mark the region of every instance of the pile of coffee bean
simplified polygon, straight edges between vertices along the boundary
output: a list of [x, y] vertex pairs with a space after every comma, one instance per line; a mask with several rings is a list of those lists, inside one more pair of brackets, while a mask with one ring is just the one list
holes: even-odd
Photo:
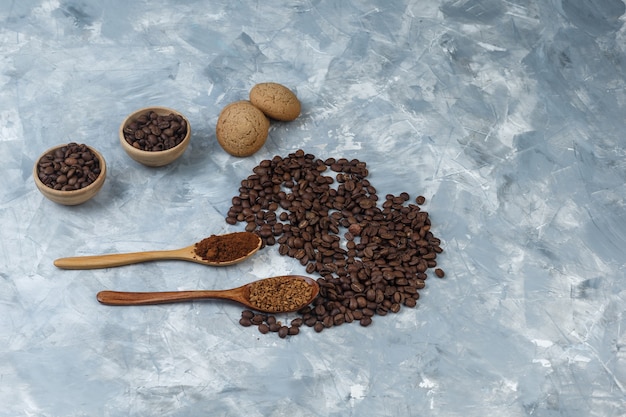
[[180, 115], [172, 113], [165, 115], [160, 115], [153, 111], [150, 111], [145, 114], [139, 116], [136, 120], [132, 121], [125, 126], [123, 130], [124, 138], [129, 144], [135, 148], [146, 151], [161, 151], [173, 148], [182, 142], [187, 133], [187, 124], [184, 118]]
[[38, 178], [48, 187], [56, 190], [67, 191], [72, 191], [87, 187], [94, 182], [101, 172], [100, 162], [95, 154], [85, 145], [72, 142], [55, 149], [41, 157], [37, 165]]
[[[309, 274], [319, 274], [320, 293], [311, 305], [299, 311], [303, 323], [319, 332], [329, 327], [355, 322], [368, 327], [375, 315], [382, 316], [400, 311], [402, 306], [416, 307], [420, 289], [424, 288], [428, 270], [433, 269], [437, 277], [444, 278], [444, 271], [437, 267], [436, 256], [442, 252], [441, 241], [431, 233], [430, 215], [419, 208], [426, 200], [420, 195], [411, 204], [409, 194], [386, 195], [384, 201], [380, 203], [376, 190], [369, 181], [366, 163], [356, 159], [332, 158], [321, 160], [301, 149], [284, 157], [276, 156], [270, 160], [263, 160], [241, 184], [238, 195], [233, 198], [225, 221], [230, 224], [245, 222], [247, 231], [258, 233], [265, 246], [278, 245], [279, 254], [297, 259]], [[335, 176], [324, 175], [329, 169]], [[256, 321], [265, 317], [260, 314]]]

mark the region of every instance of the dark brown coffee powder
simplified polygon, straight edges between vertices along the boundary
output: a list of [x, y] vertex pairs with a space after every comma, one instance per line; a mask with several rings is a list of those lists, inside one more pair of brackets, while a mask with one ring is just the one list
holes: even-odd
[[212, 235], [195, 244], [195, 251], [196, 255], [210, 262], [229, 262], [244, 257], [256, 248], [259, 244], [259, 238], [254, 234], [246, 232], [238, 232], [222, 235]]

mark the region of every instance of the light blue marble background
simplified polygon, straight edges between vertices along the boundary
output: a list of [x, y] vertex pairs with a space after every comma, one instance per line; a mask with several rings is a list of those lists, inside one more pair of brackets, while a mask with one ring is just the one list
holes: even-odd
[[[2, 0], [0, 8], [0, 416], [498, 416], [626, 416], [626, 24], [624, 0], [316, 0], [217, 1], [170, 0]], [[405, 192], [426, 196], [435, 234], [442, 239], [445, 252], [438, 260], [448, 277], [429, 280], [417, 308], [374, 320], [373, 326], [346, 325], [318, 334], [307, 328], [298, 336], [285, 341], [238, 325], [240, 306], [218, 302], [123, 308], [100, 306], [94, 296], [101, 289], [136, 290], [223, 289], [269, 275], [303, 272], [300, 265], [268, 248], [244, 264], [215, 270], [189, 263], [161, 262], [106, 270], [64, 271], [53, 267], [52, 260], [65, 256], [184, 247], [212, 234], [241, 229], [223, 221], [240, 182], [260, 160], [301, 148], [317, 156], [358, 158], [368, 163], [371, 181], [381, 194]], [[246, 98], [250, 87], [261, 81], [277, 81], [293, 89], [304, 104], [301, 117], [292, 123], [273, 124], [265, 148], [248, 159], [227, 156], [215, 141], [214, 128], [220, 109], [230, 102]], [[87, 143], [102, 151], [110, 169], [103, 191], [85, 205], [64, 208], [45, 199], [35, 188], [31, 171], [38, 155], [49, 147], [70, 141]], [[116, 130], [129, 112], [151, 104], [177, 108], [192, 121], [192, 145], [178, 162], [160, 169], [146, 168], [129, 159], [119, 146]]]

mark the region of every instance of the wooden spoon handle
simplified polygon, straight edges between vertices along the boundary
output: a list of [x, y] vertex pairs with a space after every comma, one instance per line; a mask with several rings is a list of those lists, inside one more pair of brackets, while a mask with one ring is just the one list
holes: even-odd
[[100, 291], [97, 295], [97, 300], [102, 304], [123, 306], [159, 304], [204, 299], [231, 299], [235, 301], [240, 301], [237, 293], [232, 290], [195, 290], [191, 291], [148, 292]]
[[184, 259], [184, 256], [181, 256], [181, 250], [163, 250], [161, 251], [153, 251], [137, 252], [121, 254], [111, 254], [87, 256], [59, 258], [54, 261], [54, 265], [62, 269], [96, 269], [114, 267], [139, 263], [156, 260], [175, 259]]

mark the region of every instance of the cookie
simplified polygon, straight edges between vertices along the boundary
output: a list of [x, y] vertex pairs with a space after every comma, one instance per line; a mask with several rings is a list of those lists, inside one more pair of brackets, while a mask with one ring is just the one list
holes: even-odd
[[226, 106], [219, 115], [216, 127], [216, 135], [218, 142], [225, 151], [234, 156], [241, 157], [250, 156], [259, 150], [264, 144], [267, 138], [269, 130], [269, 121], [262, 111], [253, 105], [248, 101], [237, 101]]
[[281, 121], [291, 121], [297, 118], [301, 111], [301, 103], [293, 92], [283, 85], [276, 83], [269, 82], [257, 84], [252, 88], [249, 94], [250, 102], [264, 113], [269, 118]]

